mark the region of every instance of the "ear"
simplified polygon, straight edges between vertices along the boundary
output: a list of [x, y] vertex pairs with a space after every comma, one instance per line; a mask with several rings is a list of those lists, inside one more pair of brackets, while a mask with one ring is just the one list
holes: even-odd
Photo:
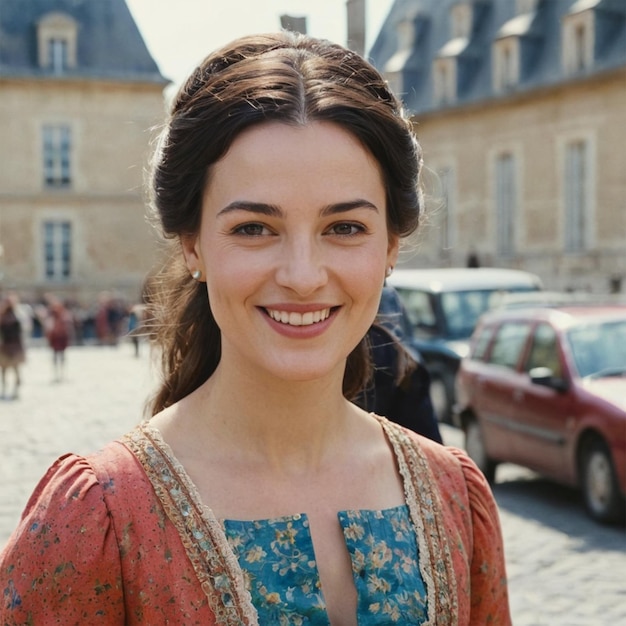
[[394, 235], [390, 235], [389, 238], [387, 254], [387, 263], [386, 267], [392, 267], [392, 268], [396, 266], [399, 254], [400, 241], [399, 237]]
[[181, 246], [187, 267], [192, 274], [196, 270], [200, 270], [204, 273], [204, 266], [199, 249], [199, 239], [197, 234], [187, 234], [180, 237]]

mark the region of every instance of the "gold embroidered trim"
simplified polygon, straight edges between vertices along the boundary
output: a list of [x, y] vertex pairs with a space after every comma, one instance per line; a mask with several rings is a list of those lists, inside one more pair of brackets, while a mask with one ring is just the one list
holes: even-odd
[[385, 418], [372, 414], [379, 421], [393, 448], [398, 464], [398, 468], [403, 480], [406, 501], [417, 536], [419, 549], [419, 563], [421, 574], [426, 583], [428, 599], [428, 619], [425, 626], [456, 626], [458, 622], [458, 601], [456, 593], [456, 581], [450, 549], [443, 521], [442, 508], [438, 493], [434, 490], [435, 482], [427, 461], [418, 444], [406, 434], [402, 428]]
[[244, 581], [243, 574], [236, 557], [230, 548], [223, 530], [209, 508], [202, 505], [196, 488], [181, 464], [177, 460], [157, 429], [145, 422], [124, 437], [122, 441], [136, 457], [143, 467], [168, 517], [176, 528], [218, 624], [225, 626], [258, 626], [257, 615]]

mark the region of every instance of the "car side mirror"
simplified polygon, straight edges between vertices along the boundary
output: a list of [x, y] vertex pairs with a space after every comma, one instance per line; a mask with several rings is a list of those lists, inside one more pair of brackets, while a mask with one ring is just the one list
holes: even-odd
[[529, 373], [530, 379], [532, 383], [550, 388], [560, 393], [563, 393], [567, 391], [569, 387], [567, 381], [561, 378], [555, 377], [552, 369], [547, 367], [538, 367], [530, 370]]

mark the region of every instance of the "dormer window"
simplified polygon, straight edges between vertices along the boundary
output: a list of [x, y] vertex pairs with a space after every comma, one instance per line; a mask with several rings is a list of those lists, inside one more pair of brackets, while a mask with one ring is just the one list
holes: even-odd
[[453, 6], [450, 13], [451, 21], [451, 35], [452, 39], [459, 38], [469, 38], [471, 34], [473, 15], [473, 9], [472, 4], [468, 1], [463, 1]]
[[492, 46], [492, 84], [495, 93], [506, 93], [528, 77], [529, 67], [531, 72], [533, 64], [528, 62], [539, 36], [535, 30], [536, 20], [536, 13], [531, 12], [521, 14], [504, 23], [497, 33]]
[[433, 86], [435, 103], [440, 105], [454, 102], [457, 98], [457, 67], [456, 58], [438, 58], [434, 61], [433, 72], [433, 76], [434, 82]]
[[458, 99], [459, 73], [463, 70], [459, 66], [463, 57], [467, 54], [467, 49], [469, 42], [468, 38], [458, 37], [449, 41], [439, 51], [433, 63], [432, 69], [433, 81], [433, 89], [435, 104], [441, 104], [452, 103]]
[[46, 15], [38, 22], [37, 32], [38, 36], [38, 59], [40, 67], [51, 71], [56, 74], [61, 74], [76, 66], [77, 25], [74, 19], [63, 13], [54, 12]]
[[537, 8], [538, 0], [516, 0], [516, 13], [519, 15], [534, 12]]
[[415, 29], [413, 20], [406, 19], [399, 22], [396, 28], [398, 43], [398, 50], [389, 60], [386, 64], [384, 69], [384, 73], [392, 92], [399, 96], [403, 93], [404, 89], [403, 80], [403, 73], [407, 63], [413, 52], [413, 48], [415, 40]]
[[[587, 2], [584, 6], [578, 3], [573, 6], [571, 12], [564, 17], [562, 28], [563, 39], [562, 54], [563, 70], [570, 75], [579, 73], [591, 68], [594, 60], [595, 34], [595, 11]], [[577, 11], [577, 6], [583, 7]]]
[[48, 40], [48, 66], [52, 69], [53, 73], [58, 74], [62, 73], [68, 69], [68, 40], [52, 38]]
[[500, 93], [505, 92], [516, 86], [519, 82], [520, 72], [520, 42], [518, 37], [508, 37], [494, 42], [493, 49], [493, 85], [495, 93]]

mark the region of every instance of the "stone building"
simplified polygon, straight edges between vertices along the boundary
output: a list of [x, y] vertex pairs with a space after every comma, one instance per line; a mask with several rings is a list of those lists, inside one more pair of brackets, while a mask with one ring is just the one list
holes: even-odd
[[113, 290], [130, 299], [138, 298], [146, 274], [155, 262], [156, 237], [146, 223], [144, 179], [154, 127], [165, 119], [163, 91], [167, 83], [150, 55], [124, 0], [0, 0], [0, 231], [2, 288], [18, 289], [29, 300], [50, 292], [62, 297], [91, 303], [101, 290]]
[[584, 289], [593, 292], [626, 291], [626, 4], [621, 0], [396, 0], [369, 54], [411, 112], [424, 151], [429, 212], [416, 249], [403, 260], [409, 266], [465, 266], [471, 257], [485, 265], [525, 269], [539, 274], [550, 289]]

